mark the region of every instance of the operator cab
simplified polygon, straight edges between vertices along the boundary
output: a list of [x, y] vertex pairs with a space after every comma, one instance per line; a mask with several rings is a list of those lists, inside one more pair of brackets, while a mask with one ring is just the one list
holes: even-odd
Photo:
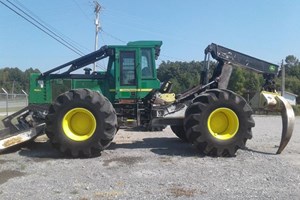
[[110, 57], [109, 62], [108, 68], [108, 72], [112, 79], [113, 85], [111, 85], [109, 90], [114, 100], [113, 102], [119, 102], [121, 103], [125, 101], [128, 102], [136, 103], [138, 99], [141, 99], [147, 95], [151, 90], [160, 88], [160, 82], [157, 78], [156, 68], [155, 61], [158, 57], [162, 43], [161, 41], [139, 41], [135, 42], [130, 42], [125, 46], [108, 46], [114, 49], [114, 57]]

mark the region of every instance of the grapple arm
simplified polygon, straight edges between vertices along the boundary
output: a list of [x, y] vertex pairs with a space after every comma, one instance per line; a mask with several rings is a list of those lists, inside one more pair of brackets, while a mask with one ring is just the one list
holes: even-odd
[[263, 91], [261, 92], [256, 94], [250, 102], [251, 107], [258, 110], [272, 111], [279, 112], [281, 113], [282, 123], [282, 131], [280, 144], [276, 154], [280, 154], [284, 149], [287, 145], [292, 135], [294, 127], [294, 123], [295, 117], [293, 109], [286, 99], [278, 94], [276, 93]]
[[[262, 91], [257, 93], [250, 102], [251, 108], [275, 112], [280, 112], [282, 119], [282, 132], [281, 141], [278, 149], [276, 154], [280, 154], [286, 146], [291, 138], [294, 126], [294, 120], [295, 120], [293, 108], [291, 106], [284, 97], [280, 96], [276, 91], [276, 88], [274, 78], [278, 76], [280, 68], [278, 65], [274, 64], [268, 62], [239, 52], [216, 44], [212, 43], [205, 49], [205, 60], [206, 65], [204, 77], [208, 80], [207, 76], [209, 65], [209, 59], [207, 63], [206, 60], [210, 56], [219, 62], [215, 69], [210, 80], [208, 81], [216, 81], [217, 83], [211, 86], [215, 88], [222, 88], [222, 85], [225, 85], [225, 89], [229, 81], [229, 77], [231, 73], [229, 66], [241, 67], [255, 72], [263, 75], [265, 82], [262, 86]], [[225, 72], [230, 71], [229, 74]]]

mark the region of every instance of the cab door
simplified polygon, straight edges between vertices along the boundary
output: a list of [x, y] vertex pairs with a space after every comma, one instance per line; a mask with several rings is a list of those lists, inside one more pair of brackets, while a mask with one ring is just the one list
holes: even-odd
[[126, 48], [128, 49], [121, 50], [123, 49], [119, 49], [119, 60], [118, 58], [119, 69], [117, 85], [117, 93], [118, 99], [136, 99], [137, 97], [138, 80], [137, 76], [138, 62], [137, 56], [137, 52], [135, 49], [131, 49], [133, 50]]
[[153, 89], [159, 89], [160, 87], [160, 81], [155, 77], [157, 77], [157, 73], [155, 63], [155, 59], [154, 57], [155, 53], [153, 48], [146, 48], [146, 47], [140, 49], [140, 66], [138, 71], [140, 75], [139, 84], [139, 98], [142, 98], [149, 94]]

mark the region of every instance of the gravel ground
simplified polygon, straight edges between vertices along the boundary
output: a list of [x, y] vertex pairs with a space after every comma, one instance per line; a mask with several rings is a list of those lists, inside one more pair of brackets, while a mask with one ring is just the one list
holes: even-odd
[[194, 148], [189, 144], [184, 143], [177, 139], [169, 128], [162, 132], [137, 132], [126, 130], [120, 130], [110, 148], [104, 151], [100, 157], [85, 159], [70, 159], [62, 157], [58, 152], [51, 147], [45, 136], [39, 137], [36, 142], [22, 148], [12, 150], [0, 156], [0, 199], [76, 199], [80, 200], [99, 199], [240, 199], [300, 199], [300, 117], [296, 118], [294, 134], [288, 146], [281, 155], [275, 155], [281, 136], [281, 118], [276, 116], [267, 117], [261, 116], [255, 116], [256, 126], [253, 131], [254, 138], [247, 143], [247, 150], [239, 150], [235, 158], [214, 158], [200, 156]]

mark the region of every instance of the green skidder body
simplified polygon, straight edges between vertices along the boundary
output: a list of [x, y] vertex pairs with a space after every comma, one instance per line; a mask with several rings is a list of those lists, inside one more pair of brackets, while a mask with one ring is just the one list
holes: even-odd
[[[103, 46], [96, 51], [56, 67], [40, 74], [31, 74], [30, 83], [29, 106], [3, 119], [4, 129], [0, 131], [0, 150], [31, 140], [45, 132], [53, 145], [61, 152], [76, 157], [88, 157], [97, 155], [110, 145], [119, 127], [142, 127], [152, 131], [159, 131], [169, 125], [174, 133], [183, 141], [191, 143], [203, 153], [212, 156], [235, 156], [237, 150], [245, 147], [247, 140], [252, 138], [252, 129], [255, 125], [252, 115], [252, 108], [259, 110], [281, 112], [283, 125], [281, 139], [277, 154], [281, 153], [291, 138], [294, 126], [294, 112], [288, 101], [277, 93], [274, 79], [279, 75], [279, 66], [213, 43], [204, 50], [205, 56], [199, 84], [177, 95], [171, 92], [172, 83], [167, 80], [161, 84], [157, 77], [157, 72], [155, 62], [160, 53], [161, 41], [137, 41], [122, 45]], [[230, 66], [241, 67], [262, 74], [265, 81], [261, 89], [249, 103], [241, 96], [232, 91], [226, 89], [232, 70]], [[210, 73], [210, 57], [218, 61], [212, 73]], [[96, 64], [97, 68], [93, 70], [88, 66]], [[100, 67], [104, 71], [99, 71]]]
[[[106, 71], [96, 71], [92, 72], [90, 68], [86, 67], [81, 72], [81, 74], [77, 74], [80, 70], [71, 73], [67, 72], [62, 72], [59, 65], [59, 75], [55, 74], [53, 70], [50, 70], [50, 73], [38, 74], [31, 74], [30, 83], [30, 87], [29, 104], [50, 104], [55, 101], [59, 95], [71, 90], [80, 89], [89, 89], [103, 94], [113, 105], [118, 114], [119, 123], [123, 124], [127, 123], [133, 125], [146, 123], [151, 119], [147, 116], [142, 122], [137, 120], [138, 116], [138, 108], [141, 103], [143, 98], [153, 90], [160, 88], [160, 82], [157, 78], [157, 74], [155, 61], [159, 55], [161, 45], [162, 41], [137, 41], [135, 42], [130, 42], [126, 45], [110, 46], [105, 46], [106, 55], [103, 59], [107, 62]], [[68, 66], [81, 68], [85, 63], [94, 63], [89, 60], [98, 60], [97, 56], [90, 54], [86, 60], [75, 61], [67, 63], [69, 65], [62, 65], [63, 67]], [[141, 105], [142, 109], [145, 105]]]

